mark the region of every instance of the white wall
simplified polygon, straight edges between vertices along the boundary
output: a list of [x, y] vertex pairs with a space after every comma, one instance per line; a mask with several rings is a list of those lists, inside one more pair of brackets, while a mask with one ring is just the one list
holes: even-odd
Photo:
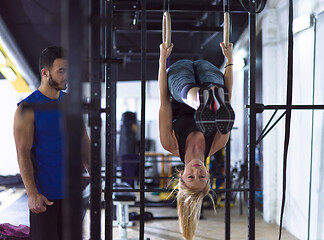
[[[158, 86], [157, 81], [148, 81], [146, 85], [146, 99], [145, 122], [146, 122], [145, 137], [150, 139], [154, 139], [156, 144], [156, 152], [167, 153], [162, 147], [159, 140], [158, 115], [159, 117], [159, 97]], [[134, 81], [130, 82], [117, 82], [117, 120], [120, 124], [121, 115], [126, 111], [131, 111], [137, 113], [137, 118], [140, 125], [141, 115], [141, 81]]]
[[[324, 185], [323, 187], [324, 179], [324, 154], [323, 150], [324, 140], [324, 127], [323, 129], [324, 121], [324, 111], [314, 111], [313, 146], [312, 174], [311, 199], [311, 208], [310, 217], [311, 221], [310, 230], [310, 235], [311, 239], [324, 239], [324, 208], [323, 210], [324, 202]], [[317, 35], [316, 39], [317, 43], [316, 50], [315, 70], [314, 99], [315, 104], [324, 104], [324, 96], [323, 92], [324, 86], [324, 80], [323, 78], [324, 74], [323, 67], [324, 58], [322, 53], [324, 51], [322, 43], [324, 38], [324, 12], [319, 16], [319, 20], [317, 26]]]
[[19, 173], [19, 169], [17, 159], [15, 144], [13, 134], [13, 126], [14, 114], [17, 107], [17, 103], [24, 97], [24, 94], [18, 94], [11, 83], [7, 80], [0, 80], [0, 108], [2, 113], [0, 119], [0, 175], [14, 175]]
[[[283, 224], [285, 228], [299, 239], [307, 239], [308, 209], [311, 149], [312, 135], [312, 110], [293, 110], [292, 115], [290, 141], [288, 156], [287, 185], [287, 194]], [[287, 59], [288, 13], [288, 1], [269, 1], [267, 6], [258, 22], [262, 26], [263, 48], [263, 104], [286, 104]], [[279, 218], [281, 206], [282, 188], [282, 173], [284, 130], [284, 119], [278, 124], [263, 141], [264, 170], [264, 219], [271, 223], [279, 223]], [[293, 85], [293, 104], [312, 104], [313, 92], [313, 68], [314, 28], [310, 28], [294, 35], [294, 62]], [[324, 201], [323, 186], [323, 141], [323, 111], [315, 111], [313, 159], [311, 226], [311, 239], [317, 240], [324, 239], [323, 228], [323, 210], [322, 205]], [[294, 1], [295, 7], [294, 12], [295, 18], [306, 13], [316, 14], [324, 10], [324, 1], [300, 1]], [[323, 71], [317, 77], [317, 104], [323, 104], [324, 100], [323, 93]], [[267, 122], [272, 112], [266, 110], [263, 114], [264, 123]], [[322, 55], [323, 51], [316, 53]]]
[[[119, 132], [121, 123], [122, 114], [127, 111], [135, 112], [137, 116], [138, 124], [140, 128], [141, 113], [141, 81], [121, 81], [117, 82], [116, 105], [117, 132]], [[156, 144], [156, 152], [167, 153], [162, 147], [159, 140], [158, 119], [159, 101], [159, 97], [157, 81], [147, 81], [146, 88], [146, 108], [145, 117], [146, 123], [145, 134], [145, 138], [154, 139]], [[90, 91], [89, 84], [85, 82], [83, 90], [85, 99], [90, 97]], [[102, 86], [102, 106], [105, 107], [105, 88], [103, 83]], [[105, 156], [105, 146], [106, 145], [102, 144], [102, 160]], [[118, 153], [119, 141], [119, 136], [117, 133], [117, 140], [116, 138], [117, 148]], [[105, 134], [103, 130], [102, 138], [104, 143]], [[102, 120], [105, 121], [105, 114], [102, 115]], [[105, 126], [104, 122], [102, 126]], [[140, 131], [139, 127], [138, 131]]]

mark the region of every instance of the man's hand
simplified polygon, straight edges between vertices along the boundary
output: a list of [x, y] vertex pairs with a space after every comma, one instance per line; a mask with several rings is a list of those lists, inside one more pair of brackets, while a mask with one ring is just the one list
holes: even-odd
[[167, 48], [165, 44], [166, 43], [162, 43], [161, 45], [160, 43], [160, 61], [161, 61], [165, 62], [170, 55], [172, 51], [173, 45], [173, 44], [172, 42], [168, 48]]
[[41, 194], [37, 193], [33, 194], [28, 195], [28, 204], [31, 211], [37, 214], [37, 213], [41, 213], [46, 211], [46, 206], [49, 205], [49, 206], [53, 205], [53, 202], [50, 202], [46, 197]]

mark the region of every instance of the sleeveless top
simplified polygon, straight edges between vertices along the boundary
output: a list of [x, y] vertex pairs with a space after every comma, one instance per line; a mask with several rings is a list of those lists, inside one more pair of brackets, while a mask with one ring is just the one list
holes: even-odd
[[[40, 194], [41, 194], [50, 200], [64, 199], [63, 188], [63, 152], [64, 140], [61, 119], [62, 112], [58, 109], [44, 110], [38, 109], [34, 109], [34, 114], [35, 118], [34, 125], [34, 137], [31, 152], [31, 156], [34, 167], [34, 174], [36, 186]], [[19, 102], [18, 107], [22, 102], [31, 103], [53, 103], [62, 101], [66, 93], [60, 91], [60, 97], [56, 100], [51, 99], [42, 94], [39, 90], [36, 90], [26, 98]]]
[[[194, 131], [200, 131], [197, 127], [194, 118], [194, 114], [195, 110], [185, 104], [177, 102], [176, 100], [172, 99], [171, 102], [172, 106], [173, 120], [173, 129], [175, 133], [177, 140], [179, 149], [179, 153], [181, 161], [184, 163], [185, 152], [185, 148], [186, 140], [190, 133]], [[204, 136], [205, 140], [205, 159], [207, 158], [215, 136], [216, 132], [215, 130], [215, 133], [209, 136], [208, 137]]]

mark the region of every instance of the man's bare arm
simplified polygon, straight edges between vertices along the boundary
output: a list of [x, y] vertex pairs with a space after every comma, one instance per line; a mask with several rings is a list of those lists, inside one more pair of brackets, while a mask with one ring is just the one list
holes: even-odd
[[23, 102], [16, 111], [14, 118], [14, 135], [16, 146], [18, 163], [22, 179], [24, 183], [28, 197], [29, 207], [33, 212], [38, 213], [46, 211], [46, 205], [52, 205], [52, 203], [47, 200], [45, 196], [41, 195], [37, 190], [34, 178], [34, 169], [31, 158], [31, 149], [33, 144], [34, 132], [34, 114], [33, 110], [29, 109], [23, 109]]

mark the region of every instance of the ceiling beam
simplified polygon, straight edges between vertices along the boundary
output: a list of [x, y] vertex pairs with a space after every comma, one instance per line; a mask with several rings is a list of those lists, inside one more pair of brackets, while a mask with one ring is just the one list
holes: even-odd
[[12, 62], [18, 70], [21, 75], [27, 83], [30, 89], [32, 90], [36, 89], [39, 85], [39, 83], [38, 79], [34, 73], [31, 69], [21, 51], [16, 43], [16, 42], [7, 28], [5, 23], [1, 17], [0, 15], [0, 45], [1, 45]]

